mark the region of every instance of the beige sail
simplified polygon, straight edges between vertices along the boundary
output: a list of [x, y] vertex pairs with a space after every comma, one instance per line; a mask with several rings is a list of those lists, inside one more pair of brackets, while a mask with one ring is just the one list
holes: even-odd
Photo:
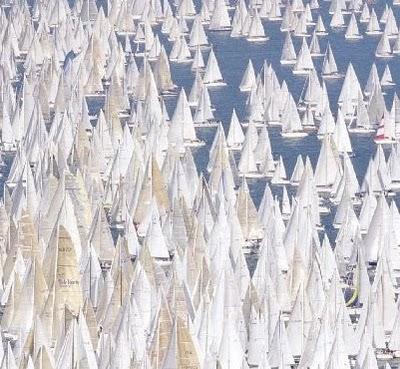
[[24, 258], [28, 258], [30, 256], [36, 256], [40, 258], [42, 257], [39, 247], [38, 242], [38, 237], [36, 229], [31, 216], [28, 212], [24, 211], [18, 223], [18, 235], [19, 245], [23, 254]]
[[165, 298], [161, 295], [161, 300], [160, 309], [157, 318], [157, 323], [150, 351], [152, 365], [156, 368], [160, 366], [163, 361], [168, 348], [169, 341], [172, 333], [173, 325], [171, 314], [169, 307]]
[[173, 311], [175, 316], [181, 319], [186, 325], [189, 320], [194, 318], [194, 313], [193, 308], [190, 301], [187, 296], [185, 289], [184, 283], [179, 280], [178, 276], [174, 273], [172, 280], [170, 289], [167, 297], [172, 311]]
[[17, 302], [17, 300], [22, 288], [21, 283], [17, 274], [15, 272], [13, 278], [15, 278], [9, 295], [8, 300], [5, 306], [1, 322], [2, 327], [9, 327], [12, 321], [14, 314], [15, 309]]
[[99, 321], [102, 325], [104, 330], [108, 332], [111, 330], [118, 315], [122, 306], [123, 306], [126, 299], [129, 298], [130, 281], [121, 264], [120, 264], [117, 269], [113, 277], [113, 282], [114, 286], [111, 298], [107, 305], [103, 316], [98, 316]]
[[111, 233], [107, 222], [107, 218], [104, 210], [101, 203], [99, 203], [93, 219], [90, 232], [89, 241], [94, 249], [95, 249], [100, 261], [109, 263], [113, 260], [115, 252]]
[[80, 276], [75, 252], [75, 248], [71, 238], [68, 232], [63, 226], [59, 226], [58, 236], [56, 276], [57, 285], [56, 292], [56, 300], [60, 305], [57, 307], [62, 309], [65, 303], [76, 315], [78, 312], [82, 305], [82, 296]]
[[90, 336], [92, 345], [93, 347], [97, 347], [97, 345], [99, 340], [98, 331], [99, 333], [99, 328], [95, 313], [92, 305], [90, 301], [90, 299], [86, 299], [82, 310], [86, 320], [86, 322]]
[[186, 325], [180, 318], [177, 317], [174, 328], [166, 356], [162, 366], [160, 367], [163, 369], [200, 369], [199, 358], [191, 335]]
[[152, 169], [152, 186], [153, 194], [157, 201], [157, 204], [159, 208], [160, 215], [169, 209], [169, 202], [167, 188], [164, 177], [163, 176], [157, 163], [156, 159], [153, 156], [151, 165]]
[[41, 346], [34, 362], [34, 369], [54, 369], [55, 367], [54, 362], [54, 358], [50, 355], [46, 346]]
[[41, 313], [48, 294], [48, 290], [40, 264], [35, 259], [30, 266], [20, 293], [17, 298], [14, 308], [13, 317], [9, 328], [10, 332], [27, 335], [31, 329], [36, 315]]
[[139, 187], [141, 188], [138, 197], [137, 205], [135, 210], [133, 219], [135, 224], [139, 224], [145, 219], [148, 214], [150, 205], [152, 201], [153, 197], [153, 187], [152, 174], [151, 163], [149, 163], [146, 169], [141, 186]]

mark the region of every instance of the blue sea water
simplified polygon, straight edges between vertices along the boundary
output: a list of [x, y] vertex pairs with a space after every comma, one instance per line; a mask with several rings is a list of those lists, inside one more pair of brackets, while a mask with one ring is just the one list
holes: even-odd
[[[256, 72], [260, 71], [265, 60], [272, 65], [280, 82], [285, 80], [291, 93], [297, 102], [305, 82], [305, 76], [294, 76], [290, 68], [279, 63], [285, 35], [280, 30], [280, 22], [263, 21], [264, 28], [269, 37], [268, 41], [252, 43], [242, 38], [231, 38], [229, 32], [206, 32], [217, 57], [221, 71], [227, 86], [209, 88], [212, 102], [216, 108], [215, 117], [222, 122], [226, 134], [228, 129], [233, 107], [237, 111], [240, 121], [245, 119], [245, 105], [247, 94], [241, 92], [238, 88], [249, 59], [251, 59]], [[320, 9], [313, 11], [314, 20], [321, 14], [329, 34], [319, 39], [322, 52], [326, 50], [327, 42], [331, 45], [339, 71], [345, 75], [348, 64], [352, 62], [362, 88], [365, 86], [372, 64], [376, 63], [379, 75], [383, 73], [386, 64], [389, 64], [396, 87], [389, 90], [385, 96], [387, 107], [390, 108], [400, 77], [400, 58], [375, 59], [375, 51], [380, 36], [364, 36], [361, 40], [351, 41], [344, 38], [345, 28], [335, 31], [328, 29], [331, 17], [328, 11], [330, 2], [320, 1]], [[315, 168], [320, 148], [320, 142], [314, 133], [302, 139], [282, 138], [277, 128], [268, 128], [274, 157], [282, 156], [289, 176], [291, 175], [298, 154], [309, 156]], [[354, 153], [352, 161], [360, 184], [365, 174], [369, 160], [377, 149], [372, 137], [357, 135], [351, 136]], [[206, 141], [207, 145], [194, 151], [195, 160], [199, 171], [204, 171], [208, 160], [209, 147], [214, 137], [215, 128], [197, 130], [199, 137]], [[190, 68], [190, 64], [172, 64], [171, 69], [175, 84], [183, 86], [188, 94], [195, 78]], [[344, 79], [326, 81], [332, 113], [336, 114], [338, 98]], [[248, 180], [251, 195], [257, 207], [260, 203], [265, 187], [265, 180]], [[332, 224], [334, 209], [322, 219], [329, 238], [333, 241], [335, 236]], [[385, 6], [385, 1], [379, 1], [373, 5], [379, 20]], [[302, 37], [292, 37], [296, 51], [301, 48]], [[167, 108], [172, 112], [177, 98], [166, 99]], [[321, 70], [323, 58], [313, 58], [317, 71]], [[159, 37], [168, 50], [171, 46], [163, 34]], [[400, 8], [393, 7], [396, 20], [400, 20]], [[273, 192], [279, 196], [282, 190], [273, 186]], [[366, 24], [359, 24], [360, 30], [364, 34]], [[351, 15], [344, 15], [347, 24]], [[205, 60], [208, 53], [204, 53]]]
[[[265, 60], [272, 65], [280, 82], [285, 80], [291, 93], [297, 102], [305, 82], [305, 76], [294, 76], [290, 68], [279, 63], [285, 34], [280, 31], [280, 22], [263, 21], [265, 30], [270, 39], [266, 41], [253, 43], [241, 38], [231, 38], [229, 32], [206, 32], [217, 57], [226, 86], [209, 88], [211, 100], [216, 109], [215, 118], [221, 122], [227, 133], [233, 108], [235, 108], [241, 120], [245, 119], [245, 104], [248, 94], [240, 92], [238, 87], [249, 59], [251, 59], [258, 74]], [[344, 40], [345, 28], [339, 31], [329, 30], [330, 16], [328, 10], [330, 2], [320, 0], [320, 9], [313, 10], [314, 20], [321, 13], [329, 34], [319, 38], [322, 53], [330, 42], [340, 73], [345, 73], [350, 61], [353, 65], [362, 87], [366, 82], [372, 65], [375, 61], [380, 76], [388, 62], [396, 85], [400, 82], [400, 56], [387, 60], [375, 58], [375, 50], [380, 37], [364, 35], [363, 39], [355, 41]], [[309, 156], [314, 167], [317, 161], [320, 148], [320, 142], [314, 133], [302, 139], [283, 138], [277, 128], [268, 128], [274, 157], [282, 156], [289, 176], [292, 172], [298, 154]], [[370, 157], [375, 153], [376, 147], [371, 137], [352, 135], [351, 139], [355, 156], [352, 159], [357, 176], [361, 183], [367, 168]], [[195, 161], [199, 172], [205, 172], [209, 150], [215, 134], [215, 128], [198, 129], [198, 135], [207, 145], [193, 150]], [[189, 64], [181, 64], [171, 63], [172, 76], [175, 84], [184, 87], [188, 94], [193, 84], [194, 76]], [[332, 113], [337, 112], [337, 101], [343, 80], [344, 79], [326, 81]], [[265, 187], [266, 179], [248, 180], [251, 195], [257, 207], [260, 203]], [[331, 214], [323, 218], [324, 225], [332, 242], [334, 239], [335, 233], [331, 226], [334, 213], [333, 208]], [[156, 26], [154, 30], [159, 36], [168, 53], [172, 45], [160, 31], [160, 26]], [[176, 97], [166, 97], [167, 110], [172, 113], [176, 103]], [[374, 6], [379, 20], [385, 6], [385, 1], [378, 1]], [[387, 106], [390, 107], [397, 86], [385, 94]], [[301, 48], [302, 37], [292, 37], [297, 52]], [[318, 72], [321, 68], [322, 58], [313, 58]], [[393, 7], [396, 19], [400, 21], [400, 7]], [[282, 192], [281, 187], [272, 187], [274, 193], [279, 196]], [[92, 113], [96, 112], [102, 105], [89, 106]], [[359, 23], [360, 31], [364, 33], [365, 25]], [[200, 10], [200, 1], [195, 0], [196, 8]], [[209, 50], [202, 53], [206, 61]], [[351, 15], [345, 15], [346, 24]], [[7, 158], [8, 168], [11, 160]], [[102, 0], [98, 5], [104, 5]], [[139, 58], [138, 65], [142, 64]]]

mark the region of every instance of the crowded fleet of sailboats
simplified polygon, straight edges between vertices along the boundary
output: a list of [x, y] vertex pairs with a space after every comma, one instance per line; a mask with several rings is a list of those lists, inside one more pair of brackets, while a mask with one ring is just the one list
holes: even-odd
[[[388, 63], [381, 77], [374, 63], [364, 86], [351, 62], [340, 72], [330, 43], [323, 49], [319, 41], [330, 32], [341, 32], [347, 43], [370, 37], [380, 38], [375, 51], [366, 57], [387, 60], [400, 54], [400, 36], [394, 9], [400, 2], [387, 3], [378, 18], [374, 5], [360, 0], [333, 0], [322, 5], [322, 0], [237, 0], [110, 0], [101, 4], [93, 0], [52, 0], [46, 1], [2, 0], [0, 10], [1, 63], [0, 68], [1, 181], [3, 190], [0, 205], [0, 369], [228, 369], [269, 368], [334, 369], [397, 367], [400, 354], [400, 214], [396, 201], [400, 185], [400, 100], [396, 93], [389, 104], [386, 93], [396, 85]], [[265, 25], [279, 22], [281, 37], [281, 65], [273, 66], [267, 59], [259, 71], [249, 58], [238, 88], [246, 97], [244, 118], [233, 107], [229, 122], [221, 122], [211, 91], [226, 85], [219, 50], [209, 40], [211, 32], [259, 45], [272, 39]], [[272, 129], [294, 147], [307, 136], [315, 135], [319, 153], [315, 164], [300, 150], [290, 173], [283, 156], [274, 153]], [[375, 150], [362, 177], [356, 175], [352, 136], [368, 137]], [[194, 81], [188, 92], [174, 80], [173, 66], [190, 65]], [[304, 86], [298, 98], [274, 69], [290, 68], [294, 78], [303, 78]], [[332, 104], [326, 84], [331, 80], [341, 80], [337, 104]], [[254, 201], [249, 183], [263, 183], [263, 194], [259, 205]], [[201, 133], [207, 130], [213, 134], [209, 143]], [[298, 49], [292, 40], [300, 40]]]

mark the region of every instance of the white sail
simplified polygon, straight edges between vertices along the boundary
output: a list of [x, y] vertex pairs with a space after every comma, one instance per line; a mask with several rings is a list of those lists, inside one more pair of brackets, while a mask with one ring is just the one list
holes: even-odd
[[303, 38], [302, 45], [299, 53], [297, 57], [296, 64], [294, 65], [293, 72], [295, 74], [307, 74], [312, 70], [314, 69], [314, 65], [311, 56], [310, 51], [305, 38]]
[[217, 31], [222, 30], [229, 30], [231, 27], [230, 19], [225, 1], [223, 0], [216, 0], [215, 3], [214, 10], [210, 21], [209, 30]]
[[302, 137], [307, 135], [307, 133], [303, 131], [303, 129], [296, 105], [293, 98], [291, 94], [290, 94], [288, 99], [285, 105], [281, 119], [282, 127], [282, 136], [287, 137]]
[[238, 88], [242, 91], [250, 91], [253, 86], [256, 82], [256, 78], [253, 65], [251, 61], [251, 59], [249, 59], [248, 64], [242, 78], [242, 80]]
[[322, 36], [327, 34], [325, 26], [323, 22], [321, 15], [319, 15], [317, 21], [317, 23], [315, 27], [315, 31], [318, 35], [322, 35]]
[[393, 81], [392, 75], [388, 63], [385, 67], [383, 74], [381, 78], [380, 83], [382, 87], [389, 87], [394, 85], [395, 84]]
[[287, 31], [286, 35], [282, 50], [280, 62], [285, 65], [288, 64], [295, 64], [297, 59], [297, 57], [293, 44], [289, 31], [288, 33]]
[[380, 28], [378, 20], [375, 12], [374, 9], [372, 9], [368, 21], [366, 32], [366, 34], [370, 35], [374, 35], [381, 34], [382, 32]]
[[240, 149], [244, 141], [245, 137], [241, 126], [236, 113], [235, 108], [232, 113], [232, 115], [230, 123], [227, 137], [226, 141], [229, 148], [232, 149]]
[[203, 80], [204, 84], [213, 85], [223, 85], [224, 83], [222, 75], [215, 55], [213, 49], [211, 49], [205, 70], [205, 75], [204, 73]]
[[199, 16], [196, 16], [191, 29], [190, 38], [188, 45], [188, 46], [193, 48], [196, 47], [200, 46], [205, 47], [203, 46], [208, 46], [208, 40]]
[[330, 23], [330, 27], [335, 28], [341, 28], [345, 26], [344, 18], [343, 17], [342, 10], [340, 7], [336, 7], [335, 11], [333, 15]]
[[345, 37], [347, 39], [360, 39], [363, 37], [362, 36], [359, 31], [356, 18], [355, 17], [354, 12], [351, 17], [348, 25], [346, 30]]
[[315, 181], [317, 188], [323, 191], [330, 190], [330, 189], [334, 183], [339, 172], [339, 167], [335, 155], [333, 151], [331, 140], [329, 135], [325, 135], [322, 144], [317, 163], [315, 170]]
[[267, 40], [267, 39], [263, 25], [261, 19], [257, 10], [254, 10], [254, 13], [251, 19], [251, 23], [250, 23], [248, 32], [245, 38], [249, 41], [263, 41]]
[[375, 55], [378, 58], [386, 58], [391, 57], [393, 56], [391, 47], [388, 36], [386, 32], [385, 31], [382, 35], [377, 47]]

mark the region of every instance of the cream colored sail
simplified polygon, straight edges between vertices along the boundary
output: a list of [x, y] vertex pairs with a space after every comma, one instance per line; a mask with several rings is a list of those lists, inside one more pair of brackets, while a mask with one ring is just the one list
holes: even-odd
[[60, 225], [58, 232], [57, 257], [56, 272], [56, 300], [58, 303], [58, 309], [62, 308], [65, 303], [70, 308], [73, 313], [77, 314], [82, 306], [83, 304], [82, 298], [81, 283], [78, 262], [76, 257], [75, 248], [70, 235], [64, 226]]

